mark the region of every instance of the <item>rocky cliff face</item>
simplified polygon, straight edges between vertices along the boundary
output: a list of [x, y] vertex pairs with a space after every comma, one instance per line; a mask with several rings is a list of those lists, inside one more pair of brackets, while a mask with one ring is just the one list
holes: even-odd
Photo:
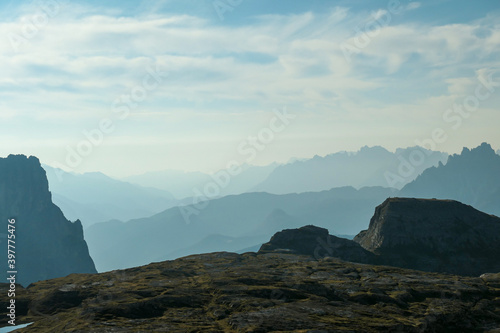
[[427, 271], [442, 272], [465, 275], [478, 275], [488, 272], [500, 272], [500, 218], [483, 213], [469, 206], [456, 201], [446, 200], [401, 198], [390, 198], [376, 208], [375, 213], [370, 222], [369, 229], [360, 233], [353, 239], [360, 244], [363, 248], [376, 254], [384, 264]]
[[376, 208], [368, 229], [359, 233], [353, 241], [329, 235], [326, 229], [313, 226], [307, 226], [297, 229], [289, 229], [276, 233], [269, 242], [262, 245], [258, 253], [286, 253], [306, 255], [316, 258], [333, 257], [353, 262], [400, 267], [432, 272], [439, 272], [472, 276], [478, 276], [484, 273], [500, 272], [500, 218], [480, 212], [472, 207], [453, 200], [419, 199], [409, 198], [390, 198]]
[[[24, 285], [41, 280], [64, 276], [73, 273], [95, 273], [96, 271], [83, 236], [82, 224], [78, 220], [72, 223], [66, 219], [59, 208], [52, 202], [45, 173], [38, 159], [32, 156], [28, 158], [23, 155], [10, 155], [9, 157], [0, 159], [0, 227], [0, 248], [7, 248], [7, 227], [8, 219], [15, 219], [15, 241], [17, 281]], [[5, 254], [3, 267], [7, 267], [7, 255]]]

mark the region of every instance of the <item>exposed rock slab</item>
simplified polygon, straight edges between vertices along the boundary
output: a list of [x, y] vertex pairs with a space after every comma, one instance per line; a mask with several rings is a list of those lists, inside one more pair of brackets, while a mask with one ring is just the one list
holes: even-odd
[[[477, 278], [431, 273], [381, 266], [374, 266], [344, 262], [334, 258], [315, 259], [310, 256], [293, 255], [281, 253], [253, 254], [212, 253], [152, 264], [136, 268], [99, 274], [75, 274], [65, 277], [36, 283], [26, 289], [19, 288], [17, 301], [24, 306], [18, 310], [18, 322], [35, 322], [20, 332], [230, 332], [486, 332], [500, 327], [500, 276], [492, 274]], [[6, 309], [6, 285], [0, 285], [0, 309]], [[7, 317], [1, 312], [0, 319], [4, 325]]]
[[353, 239], [363, 247], [379, 256], [380, 262], [393, 266], [403, 267], [427, 271], [442, 272], [464, 275], [478, 276], [488, 272], [500, 272], [500, 218], [480, 212], [472, 207], [456, 201], [446, 200], [401, 198], [390, 198], [377, 207], [367, 230], [360, 233]]
[[280, 252], [307, 255], [313, 256], [315, 258], [320, 258], [326, 256], [336, 257], [343, 260], [364, 263], [375, 263], [375, 257], [372, 253], [364, 249], [356, 242], [346, 239], [334, 236], [329, 234], [327, 229], [322, 228], [310, 225], [295, 229], [286, 229], [275, 234], [270, 241], [261, 246], [259, 253]]

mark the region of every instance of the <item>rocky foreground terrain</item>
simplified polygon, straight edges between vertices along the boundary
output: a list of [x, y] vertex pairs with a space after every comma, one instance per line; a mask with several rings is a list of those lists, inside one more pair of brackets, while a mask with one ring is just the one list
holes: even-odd
[[[258, 254], [254, 253], [238, 254], [224, 252], [192, 256], [130, 269], [97, 274], [75, 274], [65, 277], [35, 283], [25, 289], [17, 286], [17, 323], [35, 322], [18, 332], [309, 332], [496, 332], [500, 327], [500, 274], [487, 274], [480, 277], [467, 277], [345, 262], [331, 257], [317, 258], [310, 256], [279, 253]], [[6, 309], [8, 299], [5, 284], [0, 292], [0, 309]], [[1, 324], [6, 325], [7, 317], [1, 314]]]
[[[377, 207], [368, 229], [359, 233], [353, 241], [329, 235], [328, 230], [312, 226], [284, 230], [276, 234], [256, 253], [250, 252], [242, 254], [223, 252], [190, 256], [129, 269], [97, 274], [77, 274], [33, 283], [26, 288], [16, 285], [15, 310], [16, 324], [34, 323], [18, 332], [290, 332], [500, 332], [500, 218], [486, 214], [456, 201], [401, 198], [390, 198]], [[0, 284], [0, 326], [8, 326], [7, 310], [11, 300], [8, 295], [11, 285]]]

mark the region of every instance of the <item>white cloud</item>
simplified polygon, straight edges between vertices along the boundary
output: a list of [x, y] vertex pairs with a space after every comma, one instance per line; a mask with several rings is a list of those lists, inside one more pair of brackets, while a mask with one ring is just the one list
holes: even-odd
[[[196, 16], [139, 14], [133, 17], [123, 17], [112, 10], [104, 11], [68, 4], [65, 8], [35, 35], [14, 51], [8, 42], [0, 45], [0, 96], [2, 109], [7, 111], [0, 116], [8, 121], [28, 114], [43, 123], [82, 121], [88, 126], [105, 116], [112, 116], [111, 105], [115, 99], [140, 83], [150, 66], [158, 66], [169, 73], [168, 78], [142, 103], [123, 128], [132, 128], [137, 120], [153, 126], [162, 113], [187, 126], [192, 115], [209, 114], [215, 110], [224, 116], [278, 107], [286, 105], [313, 119], [302, 124], [295, 134], [312, 132], [321, 137], [331, 137], [332, 128], [339, 130], [338, 123], [364, 129], [376, 124], [382, 129], [370, 129], [371, 133], [386, 136], [388, 123], [412, 127], [406, 132], [412, 134], [426, 128], [453, 98], [468, 91], [476, 79], [474, 71], [486, 65], [499, 66], [500, 29], [488, 18], [467, 24], [434, 25], [393, 20], [386, 26], [381, 26], [366, 45], [348, 63], [339, 47], [344, 42], [355, 43], [355, 27], [364, 27], [367, 21], [382, 17], [388, 11], [380, 10], [374, 14], [354, 13], [346, 8], [336, 7], [326, 13], [307, 12], [293, 15], [270, 15], [260, 16], [246, 25], [224, 26]], [[20, 33], [23, 23], [20, 19], [0, 23], [0, 35]], [[225, 130], [218, 125], [223, 117], [213, 115], [205, 119], [208, 127], [218, 128], [213, 135]], [[404, 10], [418, 9], [421, 3], [411, 1]], [[182, 133], [176, 133], [180, 138], [164, 137], [165, 142], [183, 140]], [[241, 133], [251, 120], [235, 125]], [[424, 119], [416, 116], [419, 112], [427, 114]]]
[[409, 10], [408, 11], [420, 8], [421, 7], [421, 3], [416, 1], [413, 1], [411, 2], [407, 5], [406, 6], [405, 10]]

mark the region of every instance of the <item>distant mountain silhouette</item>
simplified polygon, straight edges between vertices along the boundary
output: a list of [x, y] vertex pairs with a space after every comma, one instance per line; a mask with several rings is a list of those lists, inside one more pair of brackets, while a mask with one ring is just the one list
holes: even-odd
[[[228, 196], [210, 201], [203, 208], [192, 205], [171, 208], [152, 217], [133, 220], [124, 223], [116, 221], [95, 224], [86, 229], [85, 236], [98, 270], [103, 271], [147, 264], [180, 249], [188, 249], [194, 246], [197, 252], [210, 251], [213, 247], [204, 248], [195, 244], [203, 244], [202, 240], [208, 236], [239, 238], [251, 238], [256, 241], [252, 244], [241, 244], [238, 250], [257, 244], [259, 240], [265, 241], [274, 233], [282, 229], [307, 224], [313, 224], [326, 228], [333, 234], [355, 234], [366, 227], [375, 206], [393, 194], [393, 189], [378, 187], [356, 190], [350, 186], [319, 192], [311, 192], [299, 194], [277, 195], [265, 193], [250, 193]], [[186, 210], [198, 212], [186, 220]], [[192, 254], [183, 251], [182, 255]]]
[[[440, 152], [433, 152], [420, 147], [415, 147], [403, 149], [398, 149], [393, 153], [380, 146], [370, 147], [364, 146], [359, 152], [340, 152], [323, 157], [317, 156], [311, 159], [300, 161], [279, 166], [270, 174], [268, 178], [252, 189], [254, 190], [277, 194], [296, 193], [325, 190], [336, 187], [351, 186], [358, 188], [369, 186], [400, 187], [413, 180], [422, 172], [429, 167], [445, 161], [448, 155]], [[387, 174], [400, 175], [399, 170], [402, 164], [406, 165], [412, 160], [418, 160], [408, 176], [399, 178], [397, 182], [387, 181]]]
[[[440, 152], [431, 151], [421, 147], [399, 148], [393, 153], [380, 146], [370, 147], [365, 146], [357, 152], [339, 152], [322, 157], [318, 156], [308, 159], [293, 158], [283, 165], [273, 164], [265, 166], [242, 165], [242, 172], [235, 176], [231, 176], [228, 185], [218, 186], [220, 196], [253, 192], [265, 192], [276, 194], [298, 193], [327, 190], [337, 187], [352, 186], [356, 188], [374, 186], [393, 187], [399, 189], [413, 180], [426, 169], [446, 161], [448, 154]], [[203, 193], [204, 186], [214, 181], [217, 174], [227, 172], [223, 170], [211, 175], [199, 172], [188, 172], [165, 170], [127, 177], [122, 180], [145, 186], [154, 187], [169, 191], [178, 199], [182, 199], [197, 196], [196, 191]], [[402, 164], [405, 168], [410, 164], [410, 174], [400, 177]], [[391, 175], [396, 175], [398, 179], [391, 178]], [[413, 166], [409, 161], [416, 161]]]
[[85, 228], [95, 223], [114, 219], [127, 220], [153, 215], [166, 209], [175, 206], [178, 202], [169, 192], [153, 188], [148, 188], [117, 180], [98, 172], [80, 174], [70, 173], [44, 165], [54, 201], [69, 219], [80, 219]]
[[454, 155], [449, 157], [446, 165], [439, 164], [439, 166], [430, 168], [425, 171], [414, 181], [408, 184], [402, 189], [398, 195], [404, 197], [434, 198], [443, 199], [451, 199], [459, 201], [472, 206], [487, 213], [500, 216], [500, 156], [496, 154], [489, 144], [485, 143], [471, 150], [464, 148], [460, 155]]
[[31, 283], [41, 280], [65, 276], [72, 273], [96, 273], [95, 266], [89, 254], [86, 242], [83, 237], [82, 224], [77, 220], [73, 223], [67, 220], [61, 211], [52, 201], [45, 172], [37, 158], [32, 156], [28, 158], [23, 155], [10, 155], [6, 158], [0, 158], [0, 223], [2, 230], [0, 237], [0, 245], [5, 251], [3, 264], [4, 272], [11, 269], [7, 269], [7, 229], [8, 219], [15, 219], [15, 236], [10, 238], [15, 241], [15, 256], [17, 275], [17, 282], [26, 286]]
[[239, 252], [243, 249], [256, 247], [257, 251], [261, 244], [267, 241], [270, 235], [277, 231], [285, 228], [298, 227], [304, 223], [300, 220], [288, 214], [281, 209], [275, 209], [266, 217], [263, 222], [257, 225], [254, 230], [249, 232], [243, 237], [231, 237], [218, 234], [213, 234], [205, 237], [201, 241], [186, 248], [176, 250], [170, 253], [159, 256], [155, 261], [161, 261], [193, 254], [223, 251]]
[[[149, 172], [144, 174], [126, 177], [123, 180], [139, 185], [159, 188], [170, 192], [178, 199], [182, 199], [197, 196], [195, 189], [203, 193], [205, 185], [212, 183], [217, 176], [222, 173], [229, 175], [227, 171], [223, 170], [217, 172], [213, 175], [199, 172], [187, 172], [171, 170]], [[223, 184], [218, 186], [220, 192], [219, 196], [238, 194], [248, 192], [254, 187], [268, 177], [269, 174], [277, 167], [276, 163], [265, 166], [242, 165], [240, 173], [234, 176], [231, 175], [228, 184], [222, 176], [220, 183]]]
[[122, 180], [135, 184], [143, 186], [153, 187], [167, 191], [178, 199], [180, 199], [193, 196], [193, 188], [201, 186], [211, 180], [210, 175], [200, 172], [187, 172], [175, 170], [166, 170], [162, 171], [155, 171], [123, 178]]
[[[248, 234], [253, 235], [268, 235], [273, 234], [277, 230], [281, 230], [285, 228], [299, 227], [303, 225], [303, 221], [287, 213], [281, 209], [274, 209], [265, 217], [264, 221], [256, 226], [253, 231]], [[263, 241], [267, 240], [267, 236], [264, 240]]]
[[261, 236], [235, 237], [231, 237], [218, 234], [216, 235], [211, 235], [207, 236], [200, 241], [186, 248], [176, 250], [166, 255], [159, 256], [155, 261], [162, 261], [174, 258], [178, 258], [193, 254], [197, 254], [204, 253], [224, 251], [231, 252], [236, 252], [241, 251], [242, 248], [249, 248], [258, 243], [261, 244], [266, 241], [265, 237]]

